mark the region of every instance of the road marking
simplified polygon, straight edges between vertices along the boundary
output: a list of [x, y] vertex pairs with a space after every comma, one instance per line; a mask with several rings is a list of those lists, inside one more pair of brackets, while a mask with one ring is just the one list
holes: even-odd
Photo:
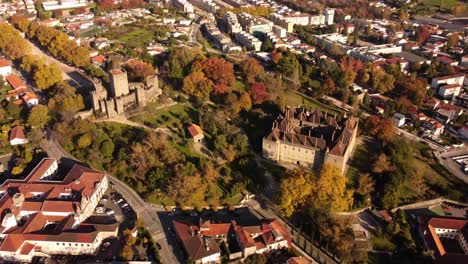
[[154, 240], [165, 240], [166, 238], [165, 234], [163, 233], [165, 232], [159, 232], [157, 233], [153, 233], [153, 236]]

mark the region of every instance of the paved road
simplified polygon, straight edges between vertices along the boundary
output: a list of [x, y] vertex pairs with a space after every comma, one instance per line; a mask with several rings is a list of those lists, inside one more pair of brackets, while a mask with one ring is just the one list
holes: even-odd
[[[177, 258], [178, 249], [169, 244], [165, 238], [162, 225], [157, 213], [163, 209], [146, 202], [131, 188], [113, 176], [108, 174], [107, 174], [114, 189], [123, 195], [129, 204], [136, 213], [144, 222], [147, 229], [151, 232], [153, 236], [160, 239], [154, 239], [163, 247], [160, 251], [161, 259], [163, 263], [180, 263], [180, 256]], [[42, 147], [50, 157], [58, 159], [62, 162], [71, 163], [81, 163], [64, 150], [53, 136], [53, 134], [49, 134], [49, 138], [42, 143]]]

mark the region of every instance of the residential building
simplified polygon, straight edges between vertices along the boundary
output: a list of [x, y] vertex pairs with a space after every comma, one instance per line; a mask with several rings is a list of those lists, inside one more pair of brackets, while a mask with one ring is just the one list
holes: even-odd
[[438, 94], [440, 96], [445, 99], [455, 97], [459, 95], [460, 94], [461, 86], [462, 85], [454, 84], [447, 84], [439, 87]]
[[188, 128], [188, 133], [189, 131], [190, 135], [193, 139], [195, 143], [199, 143], [203, 142], [204, 138], [204, 133], [200, 126], [199, 126], [195, 124], [191, 124]]
[[103, 67], [105, 63], [106, 63], [108, 59], [105, 56], [101, 55], [96, 55], [98, 56], [91, 57], [91, 60], [92, 64], [98, 67]]
[[223, 19], [224, 23], [226, 24], [228, 33], [233, 34], [238, 33], [242, 31], [242, 28], [238, 20], [236, 15], [232, 12], [228, 11], [229, 12], [225, 12]]
[[247, 49], [255, 51], [260, 51], [262, 43], [261, 41], [252, 35], [244, 31], [242, 31], [235, 34], [236, 41], [247, 48]]
[[22, 126], [14, 126], [11, 130], [9, 140], [11, 145], [20, 145], [25, 144], [29, 142], [26, 136], [24, 127]]
[[214, 47], [226, 53], [229, 52], [229, 49], [232, 44], [232, 42], [230, 38], [221, 33], [221, 31], [215, 26], [214, 22], [211, 22], [203, 24], [202, 29], [203, 29], [205, 34], [209, 40], [213, 43]]
[[434, 252], [436, 263], [468, 263], [468, 220], [459, 218], [443, 217], [419, 216], [418, 219], [418, 230], [421, 237], [426, 248]]
[[463, 73], [459, 74], [437, 77], [432, 79], [431, 86], [433, 88], [437, 88], [443, 85], [452, 85], [454, 84], [462, 86], [464, 82], [465, 78], [465, 74], [461, 74]]
[[435, 112], [435, 119], [444, 124], [447, 124], [455, 120], [460, 116], [462, 115], [464, 111], [463, 108], [455, 105], [442, 103], [437, 108]]
[[22, 95], [22, 99], [25, 103], [27, 107], [32, 108], [34, 106], [38, 105], [39, 101], [38, 97], [33, 93], [29, 92], [27, 92]]
[[190, 0], [191, 3], [195, 6], [207, 12], [212, 13], [214, 14], [219, 8], [219, 6], [211, 0]]
[[406, 117], [403, 115], [399, 113], [395, 113], [393, 116], [393, 122], [396, 127], [401, 127], [405, 124], [406, 120]]
[[249, 226], [239, 225], [233, 220], [229, 223], [213, 223], [209, 220], [205, 220], [199, 219], [198, 223], [187, 220], [173, 220], [174, 229], [188, 256], [188, 258], [196, 263], [213, 263], [220, 262], [220, 257], [221, 251], [217, 244], [223, 242], [227, 244], [231, 251], [229, 253], [229, 259], [245, 258], [255, 253], [260, 254], [273, 250], [284, 248], [289, 248], [291, 245], [291, 235], [279, 220], [263, 220], [261, 224]]
[[273, 24], [274, 23], [267, 19], [266, 18], [253, 16], [247, 13], [242, 13], [238, 15], [238, 20], [244, 29], [244, 31], [248, 32], [249, 34], [256, 35], [265, 34], [272, 31]]
[[279, 162], [292, 163], [299, 165], [311, 167], [319, 167], [326, 163], [331, 164], [339, 168], [342, 173], [344, 173], [347, 162], [355, 146], [358, 124], [358, 119], [354, 117], [344, 117], [340, 120], [334, 115], [325, 114], [320, 110], [313, 111], [301, 108], [287, 108], [274, 122], [271, 130], [268, 135], [263, 138], [263, 157]]
[[286, 29], [277, 25], [273, 25], [272, 29], [275, 34], [280, 38], [285, 38], [287, 36], [287, 32]]
[[11, 62], [4, 58], [0, 58], [0, 76], [6, 77], [12, 74], [13, 73], [12, 69], [12, 65]]
[[46, 1], [42, 2], [42, 5], [45, 11], [49, 11], [61, 9], [72, 9], [80, 7], [84, 7], [88, 5], [90, 3], [86, 0], [62, 0], [60, 1]]
[[194, 10], [193, 5], [186, 0], [172, 0], [172, 4], [173, 4], [175, 8], [185, 13], [189, 14], [193, 14], [194, 12]]
[[35, 256], [45, 257], [58, 254], [75, 255], [90, 255], [95, 253], [103, 240], [111, 236], [117, 236], [118, 225], [115, 221], [109, 224], [95, 224], [89, 218], [108, 186], [108, 179], [104, 173], [78, 165], [74, 166], [66, 175], [59, 172], [57, 161], [54, 159], [44, 158], [24, 180], [10, 179], [5, 181], [0, 188], [0, 206], [2, 227], [0, 231], [0, 262], [31, 262]]

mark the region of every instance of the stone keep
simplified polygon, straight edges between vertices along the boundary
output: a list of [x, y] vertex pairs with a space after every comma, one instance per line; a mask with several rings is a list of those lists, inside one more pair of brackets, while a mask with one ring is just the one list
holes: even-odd
[[110, 88], [111, 97], [119, 97], [124, 95], [128, 95], [130, 93], [127, 75], [127, 72], [121, 69], [114, 69], [109, 72], [110, 85], [111, 90]]

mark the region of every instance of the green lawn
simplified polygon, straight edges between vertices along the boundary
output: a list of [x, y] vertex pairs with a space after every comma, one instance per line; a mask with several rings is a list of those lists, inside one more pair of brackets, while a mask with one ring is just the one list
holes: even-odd
[[455, 6], [463, 3], [462, 1], [454, 0], [424, 0], [423, 3], [423, 5], [427, 6], [440, 7], [442, 2], [442, 8], [451, 9]]
[[288, 90], [283, 93], [286, 99], [286, 104], [289, 106], [293, 107], [298, 106], [302, 106], [314, 109], [320, 109], [323, 111], [328, 111], [329, 114], [337, 114], [341, 113], [341, 110], [332, 105], [325, 104], [321, 102], [316, 99], [310, 97], [306, 97], [296, 93], [297, 92], [293, 91]]
[[129, 32], [123, 36], [119, 37], [119, 40], [125, 42], [125, 43], [135, 45], [135, 43], [145, 43], [145, 44], [153, 40], [153, 36], [154, 37], [152, 32], [144, 29], [138, 29]]
[[391, 242], [391, 241], [384, 237], [380, 237], [374, 236], [372, 238], [373, 248], [374, 250], [381, 251], [394, 251], [396, 247], [396, 245]]
[[141, 112], [134, 115], [129, 118], [133, 121], [142, 123], [146, 125], [154, 128], [163, 127], [174, 129], [178, 129], [182, 126], [186, 125], [189, 123], [199, 123], [198, 116], [198, 112], [192, 105], [188, 103], [178, 104], [168, 107], [160, 109], [155, 109], [158, 105], [154, 103], [151, 103]]

